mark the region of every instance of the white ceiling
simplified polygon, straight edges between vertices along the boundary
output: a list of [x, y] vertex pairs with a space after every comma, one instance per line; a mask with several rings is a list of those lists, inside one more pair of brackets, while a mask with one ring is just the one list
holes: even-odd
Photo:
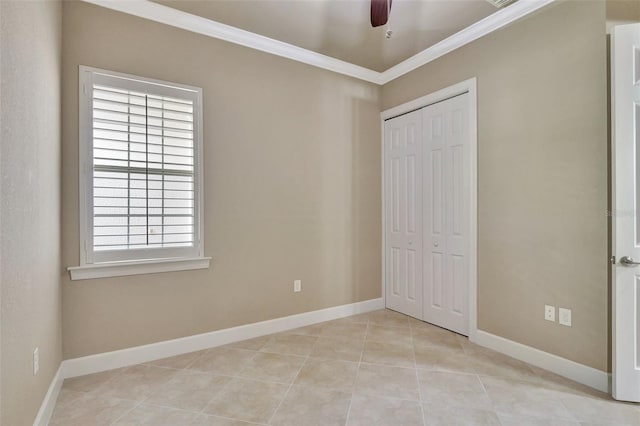
[[498, 10], [485, 0], [394, 0], [390, 18], [390, 25], [393, 35], [388, 41], [385, 37], [386, 27], [372, 28], [369, 21], [370, 0], [154, 0], [160, 4], [300, 47], [373, 70], [381, 72], [430, 47]]

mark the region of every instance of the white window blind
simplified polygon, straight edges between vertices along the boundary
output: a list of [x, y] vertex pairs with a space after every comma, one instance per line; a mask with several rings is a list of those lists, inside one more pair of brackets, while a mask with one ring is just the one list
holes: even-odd
[[87, 186], [87, 207], [86, 263], [182, 257], [202, 255], [200, 245], [198, 157], [199, 139], [199, 91], [172, 86], [167, 83], [93, 72], [84, 89], [90, 115], [90, 143], [88, 169], [91, 178]]

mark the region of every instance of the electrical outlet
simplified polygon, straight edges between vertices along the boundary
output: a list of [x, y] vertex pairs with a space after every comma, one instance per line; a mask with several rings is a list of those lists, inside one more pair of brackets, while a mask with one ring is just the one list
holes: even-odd
[[571, 327], [570, 326], [572, 325], [571, 314], [571, 310], [566, 308], [559, 308], [559, 323], [562, 325]]
[[35, 348], [34, 352], [33, 353], [33, 374], [34, 376], [38, 374], [39, 368], [39, 348]]
[[294, 292], [301, 292], [301, 280], [295, 280], [294, 283]]
[[555, 322], [555, 306], [545, 305], [545, 312], [544, 316], [545, 320]]

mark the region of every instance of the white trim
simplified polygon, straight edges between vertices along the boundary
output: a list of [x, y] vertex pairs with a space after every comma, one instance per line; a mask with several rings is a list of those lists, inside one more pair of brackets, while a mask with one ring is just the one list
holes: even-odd
[[71, 280], [81, 280], [110, 277], [157, 273], [201, 269], [207, 269], [210, 265], [211, 257], [203, 257], [199, 258], [152, 259], [151, 260], [129, 261], [91, 264], [75, 267], [67, 267], [70, 274]]
[[472, 42], [517, 20], [526, 16], [551, 3], [556, 0], [521, 0], [492, 14], [381, 73], [373, 70], [293, 45], [234, 27], [146, 0], [121, 1], [115, 0], [83, 0], [85, 2], [182, 29], [268, 53], [380, 85], [385, 84], [452, 51]]
[[382, 208], [381, 217], [381, 228], [382, 234], [381, 257], [382, 263], [381, 268], [382, 272], [381, 279], [381, 293], [384, 305], [386, 309], [386, 231], [386, 203], [385, 190], [386, 186], [385, 181], [386, 180], [385, 173], [385, 146], [384, 142], [385, 136], [385, 120], [381, 118], [381, 137], [382, 143], [380, 144], [381, 152], [381, 210]]
[[382, 298], [377, 298], [355, 303], [337, 306], [235, 327], [131, 348], [66, 360], [61, 363], [48, 389], [34, 422], [34, 426], [46, 426], [51, 418], [64, 379], [105, 371], [196, 351], [302, 327], [322, 322], [346, 317], [362, 313], [383, 309], [384, 305]]
[[[637, 58], [640, 41], [640, 23], [617, 25], [611, 30], [610, 57], [610, 95], [611, 163], [610, 172], [611, 204], [613, 211], [611, 215], [611, 244], [613, 257], [619, 259], [626, 255], [636, 259], [640, 255], [636, 240], [638, 207], [637, 186], [638, 167], [637, 154], [637, 141], [640, 136], [637, 131], [640, 121], [637, 117], [637, 106], [640, 96], [640, 85], [637, 81], [639, 71]], [[612, 281], [611, 290], [611, 331], [612, 395], [614, 399], [629, 402], [640, 402], [640, 370], [637, 365], [640, 355], [638, 336], [638, 311], [640, 307], [638, 302], [637, 271], [624, 265], [618, 259], [618, 263], [610, 264]]]
[[469, 120], [470, 154], [472, 158], [471, 163], [471, 177], [472, 181], [471, 186], [470, 215], [470, 236], [469, 240], [470, 250], [470, 259], [469, 270], [473, 272], [469, 276], [470, 285], [469, 290], [469, 326], [468, 335], [470, 339], [475, 338], [477, 331], [477, 304], [478, 274], [477, 262], [478, 256], [477, 236], [478, 234], [478, 208], [477, 204], [478, 192], [478, 156], [477, 105], [477, 81], [475, 77], [460, 84], [467, 84], [469, 108]]
[[57, 399], [64, 380], [64, 372], [63, 363], [61, 363], [52, 380], [45, 396], [42, 402], [33, 424], [35, 426], [46, 426], [48, 423], [54, 410]]
[[541, 8], [553, 2], [555, 0], [519, 0], [519, 1], [498, 11], [441, 41], [392, 67], [381, 73], [381, 84], [385, 84], [417, 68], [435, 60], [440, 57], [476, 40], [513, 22], [536, 11]]
[[207, 36], [311, 65], [320, 68], [325, 69], [373, 83], [380, 84], [380, 73], [360, 66], [277, 40], [231, 26], [199, 16], [146, 0], [123, 1], [105, 0], [84, 0], [85, 2], [157, 22]]
[[87, 85], [91, 85], [92, 74], [90, 69], [85, 70], [84, 66], [79, 66], [78, 71], [78, 117], [79, 121], [78, 156], [78, 178], [79, 204], [78, 208], [79, 212], [79, 239], [80, 265], [86, 265], [88, 262], [88, 237], [87, 233], [92, 224], [87, 213], [89, 210], [88, 204], [92, 201], [92, 196], [88, 192], [88, 188], [92, 186], [87, 183], [89, 173], [87, 163], [91, 150], [87, 143], [82, 143], [92, 138], [91, 127], [87, 120], [84, 120], [84, 115], [88, 113], [91, 109], [91, 102], [89, 97], [86, 93], [86, 89]]
[[201, 350], [261, 336], [276, 333], [327, 321], [385, 308], [382, 299], [378, 298], [360, 302], [323, 309], [225, 329], [182, 338], [93, 355], [63, 361], [64, 369], [64, 378], [70, 378], [104, 371], [151, 361]]
[[[383, 121], [427, 106], [450, 98], [461, 94], [473, 91], [473, 109], [469, 112], [476, 113], [476, 91], [477, 79], [474, 77], [429, 94], [385, 110], [380, 113], [381, 117]], [[475, 134], [475, 128], [473, 133]]]
[[478, 330], [474, 338], [470, 340], [474, 343], [489, 348], [530, 364], [557, 374], [608, 394], [610, 390], [610, 374], [605, 372], [561, 357], [484, 331]]
[[385, 295], [385, 264], [386, 230], [384, 180], [385, 173], [384, 160], [384, 121], [389, 119], [465, 93], [468, 93], [469, 111], [469, 126], [470, 150], [472, 169], [470, 173], [471, 180], [470, 225], [469, 258], [470, 256], [469, 271], [469, 338], [473, 339], [477, 331], [477, 232], [477, 147], [477, 79], [474, 77], [469, 79], [389, 109], [380, 113], [382, 126], [381, 138], [382, 154], [382, 174], [383, 178], [382, 199], [382, 216], [383, 220], [382, 231], [382, 243], [383, 283], [382, 294]]
[[[79, 202], [80, 228], [79, 232], [80, 266], [67, 268], [72, 274], [72, 279], [83, 279], [204, 268], [209, 266], [208, 258], [204, 258], [203, 217], [204, 196], [203, 181], [203, 93], [202, 88], [79, 65], [79, 96]], [[194, 213], [194, 247], [184, 247], [107, 251], [94, 252], [93, 247], [93, 191], [91, 166], [93, 162], [92, 90], [94, 83], [112, 83], [119, 87], [165, 95], [182, 97], [193, 101], [194, 115], [193, 141], [194, 145]]]

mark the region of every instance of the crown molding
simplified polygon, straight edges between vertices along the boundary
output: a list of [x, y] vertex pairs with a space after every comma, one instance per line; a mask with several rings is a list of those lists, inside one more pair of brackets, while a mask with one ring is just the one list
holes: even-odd
[[85, 2], [189, 31], [279, 56], [324, 69], [373, 83], [381, 84], [381, 73], [347, 62], [277, 40], [185, 12], [146, 0], [84, 0]]
[[185, 12], [147, 0], [82, 0], [88, 3], [146, 19], [268, 53], [380, 85], [385, 84], [458, 48], [470, 43], [527, 15], [555, 1], [556, 0], [520, 0], [513, 4], [498, 11], [381, 73], [376, 71], [277, 40]]
[[515, 3], [498, 11], [441, 41], [392, 67], [381, 73], [381, 84], [385, 84], [417, 68], [478, 39], [542, 8], [556, 0], [520, 0]]

